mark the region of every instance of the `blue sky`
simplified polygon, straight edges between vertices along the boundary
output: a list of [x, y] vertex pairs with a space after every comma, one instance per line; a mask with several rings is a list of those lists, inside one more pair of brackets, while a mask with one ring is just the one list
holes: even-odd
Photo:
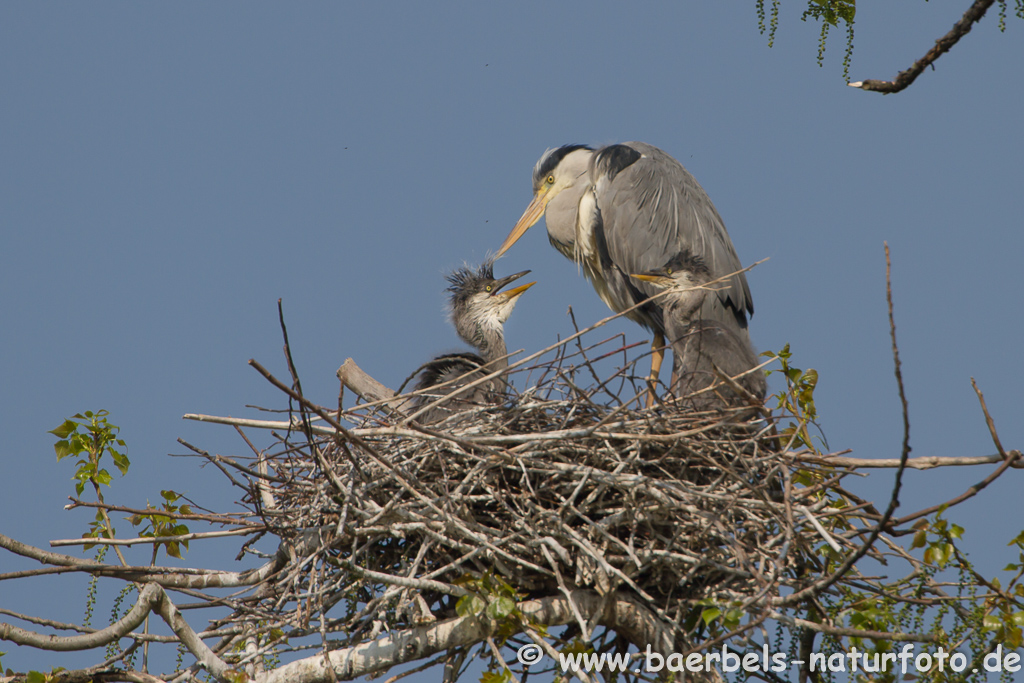
[[[994, 453], [969, 378], [977, 378], [1007, 448], [1024, 445], [1021, 278], [1024, 154], [1021, 22], [1011, 16], [1002, 35], [992, 14], [905, 93], [885, 97], [844, 86], [841, 32], [832, 37], [823, 68], [816, 66], [817, 28], [785, 2], [774, 49], [758, 32], [755, 8], [713, 3], [313, 3], [3, 4], [0, 8], [0, 420], [6, 484], [0, 492], [0, 532], [39, 546], [83, 533], [90, 515], [61, 510], [73, 488], [69, 463], [56, 464], [48, 431], [75, 412], [106, 408], [128, 442], [133, 468], [110, 496], [131, 506], [157, 501], [161, 487], [181, 491], [210, 507], [229, 510], [236, 497], [217, 472], [166, 454], [185, 452], [177, 437], [224, 455], [247, 451], [231, 429], [181, 421], [186, 412], [253, 415], [245, 404], [284, 407], [279, 395], [245, 363], [250, 357], [285, 376], [275, 302], [282, 297], [294, 355], [307, 394], [328, 405], [337, 400], [336, 368], [349, 356], [384, 383], [395, 387], [424, 359], [461, 345], [444, 317], [443, 272], [496, 250], [529, 201], [531, 167], [545, 148], [573, 142], [600, 144], [638, 139], [663, 147], [694, 173], [717, 205], [744, 264], [770, 257], [749, 275], [756, 309], [750, 332], [760, 351], [791, 344], [796, 365], [819, 370], [818, 409], [831, 446], [865, 458], [898, 456], [902, 429], [886, 323], [883, 240], [892, 246], [896, 317], [911, 415], [913, 455], [961, 456]], [[534, 351], [571, 332], [569, 305], [583, 324], [605, 317], [608, 310], [537, 226], [499, 264], [507, 272], [530, 268], [539, 284], [522, 298], [507, 327], [508, 346]], [[872, 3], [859, 13], [851, 79], [893, 78], [953, 25], [968, 2]], [[966, 546], [994, 576], [1011, 557], [1004, 545], [1020, 528], [1019, 472], [1011, 472], [982, 496], [949, 515], [967, 527]], [[84, 581], [64, 576], [21, 586], [0, 583], [0, 607], [70, 622], [81, 619]], [[907, 511], [945, 500], [986, 475], [986, 471], [909, 472], [901, 501]], [[43, 656], [4, 642], [4, 665], [20, 670], [94, 661], [81, 655]], [[887, 498], [893, 475], [882, 471], [858, 483], [859, 492]], [[211, 556], [195, 545], [186, 561], [235, 568], [231, 552]], [[641, 342], [641, 329], [624, 321], [609, 330]], [[0, 567], [29, 566], [4, 555]]]

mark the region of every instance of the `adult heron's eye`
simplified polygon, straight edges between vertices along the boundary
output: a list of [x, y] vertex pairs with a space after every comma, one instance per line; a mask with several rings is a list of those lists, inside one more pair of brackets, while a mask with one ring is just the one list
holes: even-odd
[[554, 183], [554, 177], [553, 175], [549, 175], [546, 180], [546, 183], [550, 185]]

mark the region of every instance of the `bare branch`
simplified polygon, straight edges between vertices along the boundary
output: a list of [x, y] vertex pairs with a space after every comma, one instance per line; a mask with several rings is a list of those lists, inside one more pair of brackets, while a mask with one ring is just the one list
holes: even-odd
[[971, 6], [949, 32], [936, 41], [935, 45], [920, 59], [915, 62], [910, 68], [899, 73], [895, 80], [891, 81], [877, 80], [868, 80], [848, 83], [850, 87], [887, 94], [899, 92], [910, 86], [925, 69], [932, 64], [943, 54], [947, 52], [964, 36], [972, 29], [974, 23], [980, 22], [989, 8], [994, 4], [995, 0], [975, 0]]
[[[371, 642], [329, 652], [329, 659], [338, 680], [350, 680], [384, 670], [395, 665], [428, 657], [441, 651], [476, 644], [497, 633], [499, 624], [485, 615], [456, 618], [395, 633]], [[664, 646], [664, 625], [659, 625], [650, 613], [630, 599], [616, 597], [607, 601], [594, 591], [574, 591], [570, 598], [586, 616], [605, 626], [625, 631], [638, 641]], [[269, 672], [259, 683], [327, 683], [332, 680], [331, 673], [325, 666], [324, 657], [319, 655], [289, 663]], [[570, 599], [563, 595], [519, 603], [519, 608], [528, 622], [550, 626], [564, 625], [574, 620]]]
[[126, 546], [190, 541], [200, 539], [215, 538], [253, 534], [265, 530], [265, 526], [258, 528], [248, 528], [207, 532], [197, 532], [186, 534], [170, 536], [140, 537], [122, 539], [94, 538], [62, 539], [50, 541], [51, 547], [59, 547], [83, 545], [111, 545]]
[[[830, 455], [819, 455], [811, 453], [795, 453], [794, 459], [806, 462], [811, 462], [830, 465], [836, 467], [848, 468], [852, 470], [860, 469], [879, 468], [888, 469], [900, 467], [901, 459], [897, 458], [869, 458], [841, 457]], [[1003, 455], [996, 454], [984, 456], [969, 456], [953, 457], [925, 456], [908, 459], [905, 466], [909, 469], [925, 470], [943, 467], [970, 467], [986, 464], [1003, 463], [1007, 458]], [[1024, 469], [1024, 462], [1015, 461], [1009, 466], [1020, 469]]]
[[793, 617], [775, 612], [771, 616], [778, 621], [828, 635], [885, 640], [896, 642], [927, 642], [934, 643], [941, 642], [941, 638], [935, 635], [910, 633], [888, 632], [831, 626], [821, 623]]
[[280, 568], [282, 560], [277, 558], [256, 569], [240, 572], [227, 572], [212, 570], [165, 567], [130, 566], [126, 567], [88, 561], [66, 555], [46, 551], [20, 542], [0, 534], [0, 547], [22, 556], [48, 564], [79, 571], [131, 581], [153, 582], [168, 588], [184, 588], [237, 587], [257, 585]]

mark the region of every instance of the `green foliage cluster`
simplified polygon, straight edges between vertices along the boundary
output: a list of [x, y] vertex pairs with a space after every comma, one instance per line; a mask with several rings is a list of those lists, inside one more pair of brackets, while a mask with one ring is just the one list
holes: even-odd
[[[818, 600], [830, 622], [865, 631], [926, 634], [935, 638], [932, 652], [940, 646], [949, 652], [969, 650], [971, 659], [964, 674], [935, 668], [928, 672], [919, 672], [915, 680], [943, 683], [987, 680], [983, 667], [984, 656], [1000, 646], [1009, 651], [1023, 646], [1024, 611], [1020, 610], [1020, 598], [1024, 598], [1021, 576], [1024, 572], [1024, 531], [1009, 543], [1018, 547], [1020, 562], [1008, 565], [1005, 569], [1014, 573], [1005, 590], [999, 578], [987, 579], [979, 574], [956, 544], [964, 534], [963, 528], [944, 519], [944, 507], [931, 518], [917, 522], [910, 550], [923, 550], [917, 571], [903, 579], [875, 586], [876, 590], [853, 590], [848, 586], [840, 586], [838, 595], [823, 594]], [[869, 656], [897, 651], [903, 644], [884, 639], [825, 637], [823, 646], [828, 652], [850, 651], [853, 646]], [[894, 683], [901, 679], [897, 670], [854, 676], [856, 683]], [[955, 579], [942, 584], [954, 587], [951, 595], [937, 601], [934, 588], [936, 576], [943, 570], [956, 572]], [[1010, 671], [1004, 671], [1002, 681], [1014, 680]], [[807, 619], [817, 621], [821, 619], [809, 609]]]
[[[801, 20], [806, 22], [809, 18], [820, 23], [820, 31], [818, 44], [817, 63], [822, 67], [829, 35], [832, 30], [845, 27], [846, 43], [843, 61], [843, 78], [848, 82], [854, 43], [854, 27], [856, 12], [856, 0], [806, 0], [806, 6], [801, 15]], [[761, 34], [768, 33], [768, 47], [774, 47], [779, 21], [781, 0], [772, 0], [770, 10], [766, 10], [765, 0], [756, 0], [756, 11], [758, 19], [758, 27]], [[1001, 32], [1005, 32], [1008, 13], [1008, 0], [998, 0], [998, 27]], [[1014, 0], [1014, 15], [1024, 20], [1024, 0]]]
[[[497, 622], [498, 626], [494, 639], [499, 650], [503, 647], [509, 638], [519, 632], [525, 624], [546, 636], [546, 627], [538, 624], [532, 624], [523, 614], [517, 605], [525, 596], [503, 579], [490, 571], [481, 574], [467, 574], [454, 583], [471, 592], [459, 598], [456, 604], [456, 614], [461, 617], [485, 615]], [[516, 679], [504, 660], [489, 652], [489, 668], [481, 674], [480, 683], [510, 683]]]
[[[478, 616], [486, 612], [487, 616], [500, 623], [513, 619], [521, 619], [523, 616], [517, 605], [524, 595], [516, 591], [514, 587], [492, 572], [488, 571], [478, 576], [471, 574], [464, 575], [456, 584], [470, 591], [467, 595], [460, 597], [456, 604], [456, 613], [460, 616]], [[503, 629], [499, 628], [498, 636], [502, 641], [517, 631], [503, 634]]]
[[789, 420], [783, 428], [779, 430], [780, 435], [815, 452], [816, 450], [807, 426], [816, 424], [817, 414], [814, 398], [814, 391], [818, 382], [818, 373], [815, 369], [802, 370], [790, 364], [791, 354], [790, 345], [786, 344], [779, 352], [765, 351], [761, 355], [765, 357], [778, 359], [781, 368], [777, 370], [768, 369], [765, 374], [781, 373], [785, 378], [787, 385], [783, 391], [773, 396], [776, 400], [775, 408], [796, 421]]
[[[1007, 6], [1006, 0], [999, 0], [999, 17], [998, 24], [1000, 32], [1005, 32], [1006, 28]], [[1019, 18], [1024, 20], [1024, 0], [1015, 0], [1015, 15]]]
[[843, 62], [843, 79], [849, 82], [849, 69], [852, 58], [854, 35], [854, 19], [856, 12], [855, 0], [809, 0], [808, 5], [801, 17], [802, 22], [810, 18], [821, 22], [817, 59], [819, 67], [823, 65], [823, 61], [828, 35], [832, 27], [838, 28], [841, 21], [845, 23], [847, 36], [846, 46]]
[[[191, 508], [188, 504], [175, 504], [182, 498], [181, 494], [171, 490], [161, 490], [161, 495], [164, 501], [160, 509], [154, 508], [147, 500], [147, 510], [155, 510], [151, 513], [137, 513], [128, 518], [131, 524], [136, 527], [145, 522], [146, 525], [138, 536], [145, 538], [174, 537], [189, 534], [188, 526], [179, 522], [177, 518], [164, 513], [175, 513], [183, 515], [193, 514]], [[154, 556], [158, 548], [163, 546], [168, 555], [181, 560], [180, 547], [188, 548], [188, 539], [184, 540], [168, 540], [154, 545]]]
[[[708, 635], [714, 637], [733, 630], [739, 626], [745, 613], [740, 607], [741, 603], [737, 602], [728, 606], [722, 606], [709, 597], [696, 603], [703, 608], [696, 615], [705, 627], [709, 629]], [[695, 624], [686, 624], [692, 628]], [[704, 635], [698, 632], [698, 636]]]
[[[821, 23], [817, 60], [819, 67], [823, 65], [823, 61], [830, 29], [839, 27], [841, 22], [845, 24], [847, 37], [843, 63], [843, 78], [849, 81], [849, 69], [852, 58], [854, 34], [854, 20], [856, 13], [856, 0], [809, 0], [801, 16], [802, 22], [810, 18]], [[779, 21], [780, 0], [772, 0], [770, 18], [766, 23], [767, 14], [765, 7], [765, 0], [756, 0], [759, 31], [763, 34], [768, 31], [768, 46], [773, 47]]]
[[[920, 551], [915, 571], [903, 579], [879, 582], [864, 582], [864, 590], [855, 590], [848, 584], [836, 584], [837, 593], [824, 593], [806, 607], [805, 620], [843, 625], [862, 631], [927, 634], [951, 651], [967, 648], [973, 655], [967, 670], [976, 669], [980, 674], [933, 670], [916, 679], [938, 683], [985, 680], [981, 659], [998, 645], [1014, 650], [1024, 645], [1024, 610], [1020, 609], [1024, 591], [1024, 531], [1008, 544], [1018, 548], [1018, 562], [1007, 565], [1004, 570], [1013, 573], [1005, 589], [998, 577], [988, 579], [980, 575], [958, 545], [966, 530], [943, 517], [948, 507], [942, 505], [932, 517], [919, 520], [911, 527], [914, 532], [908, 552]], [[818, 383], [817, 371], [794, 368], [788, 344], [780, 351], [761, 354], [779, 360], [780, 372], [785, 378], [787, 386], [774, 397], [779, 415], [792, 418], [779, 434], [814, 451], [808, 428], [818, 417], [813, 395]], [[828, 652], [850, 652], [853, 646], [869, 656], [895, 651], [902, 644], [880, 638], [825, 636], [821, 649]], [[704, 624], [728, 631], [737, 627], [745, 615], [710, 603], [701, 615]], [[845, 558], [823, 542], [815, 551], [821, 561], [820, 574], [825, 575], [835, 570]], [[956, 588], [947, 599], [934, 600], [935, 576], [943, 571], [956, 571], [958, 579], [949, 583]], [[895, 683], [900, 677], [892, 671], [853, 676], [856, 683]], [[841, 515], [831, 515], [823, 522], [830, 532], [848, 531], [852, 528]], [[820, 495], [831, 499], [828, 507], [839, 510], [850, 505], [838, 492], [823, 490]], [[794, 482], [807, 486], [817, 483], [804, 470], [794, 472]], [[823, 682], [836, 680], [833, 675], [823, 674]], [[1004, 672], [1004, 680], [1010, 680], [1010, 672]], [[989, 593], [978, 595], [986, 587]]]
[[103, 501], [100, 485], [110, 485], [112, 478], [108, 471], [101, 467], [101, 459], [108, 454], [124, 477], [130, 466], [130, 462], [125, 453], [117, 448], [126, 449], [125, 442], [117, 436], [120, 428], [109, 423], [107, 419], [108, 411], [102, 410], [96, 412], [86, 411], [67, 419], [59, 426], [49, 432], [57, 436], [59, 440], [54, 445], [58, 462], [67, 457], [78, 457], [78, 467], [73, 477], [76, 482], [76, 494], [81, 495], [87, 483], [91, 483], [95, 488], [99, 501]]
[[[83, 538], [112, 539], [116, 537], [116, 529], [108, 515], [101, 486], [110, 487], [113, 479], [104, 465], [108, 458], [124, 477], [132, 464], [126, 454], [127, 443], [119, 437], [120, 427], [109, 422], [107, 409], [77, 413], [49, 432], [59, 438], [53, 445], [58, 462], [70, 457], [77, 458], [73, 478], [76, 494], [80, 496], [90, 484], [100, 505]], [[187, 525], [180, 523], [174, 514], [187, 515], [192, 513], [190, 505], [178, 503], [183, 495], [170, 490], [162, 490], [163, 506], [157, 509], [147, 502], [146, 512], [132, 515], [127, 519], [134, 527], [146, 523], [139, 535], [144, 538], [169, 537], [167, 541], [154, 543], [150, 564], [154, 566], [159, 548], [163, 547], [169, 556], [181, 559], [181, 546], [188, 550], [188, 540], [170, 540], [189, 533]], [[134, 583], [124, 586], [112, 603], [109, 623], [116, 623], [130, 608], [123, 605], [129, 594], [138, 590]], [[97, 598], [98, 576], [92, 576], [87, 589], [84, 625], [90, 625]], [[29, 672], [28, 679], [34, 683], [47, 683], [64, 669], [57, 667], [47, 674], [35, 671]], [[83, 548], [89, 550], [99, 545], [95, 561], [102, 562], [108, 545], [86, 543]], [[108, 644], [106, 655], [111, 658], [124, 654], [115, 642]], [[125, 665], [133, 667], [134, 653], [127, 655]], [[125, 559], [118, 553], [123, 564]]]

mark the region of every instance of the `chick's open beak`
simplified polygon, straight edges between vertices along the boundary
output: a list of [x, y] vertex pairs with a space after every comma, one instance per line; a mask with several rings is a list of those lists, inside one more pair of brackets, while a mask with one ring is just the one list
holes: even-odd
[[[502, 292], [502, 288], [511, 283], [530, 273], [530, 270], [526, 270], [495, 280], [492, 286], [491, 293], [492, 297], [500, 293], [504, 296], [510, 295], [510, 291]], [[525, 291], [523, 288], [517, 288], [515, 289]]]
[[510, 290], [501, 293], [500, 295], [506, 297], [511, 300], [515, 299], [528, 289], [534, 285], [537, 282], [535, 281], [514, 288]]

